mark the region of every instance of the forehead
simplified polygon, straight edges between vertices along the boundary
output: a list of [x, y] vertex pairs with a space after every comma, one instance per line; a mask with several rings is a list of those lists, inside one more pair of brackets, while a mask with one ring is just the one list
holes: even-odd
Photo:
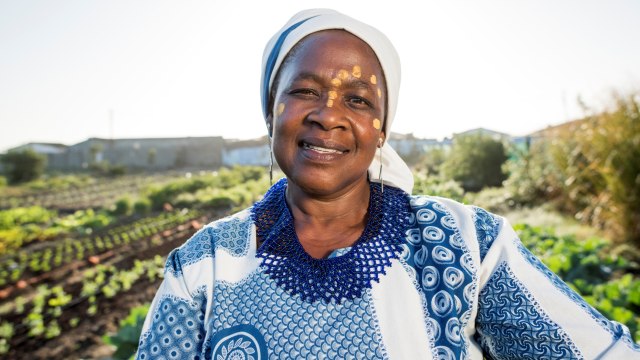
[[354, 35], [344, 30], [323, 30], [309, 35], [296, 44], [287, 56], [283, 65], [285, 68], [291, 65], [299, 69], [303, 69], [314, 68], [312, 69], [324, 68], [328, 71], [356, 65], [373, 74], [382, 75], [382, 70], [376, 54], [366, 42]]

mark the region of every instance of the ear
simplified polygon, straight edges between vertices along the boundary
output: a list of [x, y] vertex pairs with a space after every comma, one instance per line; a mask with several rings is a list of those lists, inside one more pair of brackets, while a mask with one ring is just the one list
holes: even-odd
[[382, 144], [383, 146], [386, 140], [386, 136], [384, 131], [381, 131], [379, 137], [379, 147], [382, 147]]
[[272, 114], [269, 114], [265, 120], [268, 131], [268, 134], [269, 138], [272, 138], [273, 134], [273, 118]]

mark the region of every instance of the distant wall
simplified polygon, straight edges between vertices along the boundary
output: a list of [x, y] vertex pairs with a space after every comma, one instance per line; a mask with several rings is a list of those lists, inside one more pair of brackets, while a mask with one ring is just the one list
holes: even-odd
[[136, 169], [165, 169], [177, 167], [218, 167], [222, 165], [222, 154], [224, 142], [221, 137], [209, 137], [205, 138], [180, 138], [158, 139], [118, 139], [114, 140], [98, 139], [92, 139], [70, 146], [64, 154], [51, 154], [48, 168], [52, 170], [80, 170], [88, 168], [91, 164], [105, 161], [113, 165], [120, 165]]

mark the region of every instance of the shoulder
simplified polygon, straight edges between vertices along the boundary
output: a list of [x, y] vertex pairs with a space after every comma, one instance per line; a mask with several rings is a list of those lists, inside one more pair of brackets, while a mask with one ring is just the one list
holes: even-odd
[[429, 235], [426, 229], [429, 226], [432, 232], [434, 227], [448, 229], [458, 234], [460, 239], [464, 241], [472, 252], [478, 251], [482, 260], [501, 230], [505, 222], [503, 218], [477, 206], [463, 204], [451, 199], [435, 196], [415, 195], [409, 197], [411, 209], [413, 215], [412, 222], [420, 228], [424, 228], [422, 237]]
[[182, 245], [171, 252], [168, 257], [165, 271], [177, 274], [182, 273], [184, 269], [203, 262], [209, 259], [214, 259], [216, 252], [221, 250], [226, 252], [235, 257], [240, 257], [246, 255], [249, 247], [249, 241], [252, 223], [249, 210], [246, 209], [232, 215], [214, 221], [208, 224], [198, 231], [192, 236]]

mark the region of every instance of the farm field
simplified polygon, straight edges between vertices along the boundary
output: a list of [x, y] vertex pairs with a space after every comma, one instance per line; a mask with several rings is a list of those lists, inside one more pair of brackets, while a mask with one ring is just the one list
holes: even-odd
[[[148, 175], [129, 175], [113, 178], [96, 178], [72, 175], [40, 180], [34, 184], [0, 188], [0, 219], [0, 358], [13, 359], [127, 358], [134, 353], [146, 309], [162, 279], [166, 256], [205, 224], [254, 203], [269, 186], [268, 174], [262, 168], [238, 167], [206, 172], [176, 172]], [[626, 325], [636, 339], [640, 339], [640, 283], [637, 250], [613, 244], [588, 227], [577, 227], [564, 216], [543, 208], [531, 208], [506, 214], [512, 221], [524, 244], [593, 306], [608, 317]], [[492, 204], [482, 204], [482, 194], [463, 193], [455, 184], [417, 177], [416, 188], [418, 192], [450, 197], [492, 208]], [[492, 191], [490, 199], [500, 199]]]
[[0, 359], [46, 359], [95, 358], [111, 356], [115, 348], [105, 345], [104, 336], [116, 332], [120, 321], [135, 307], [150, 302], [162, 279], [165, 259], [169, 252], [180, 245], [205, 224], [234, 210], [252, 204], [269, 185], [262, 168], [221, 169], [217, 172], [177, 173], [128, 175], [111, 179], [76, 176], [40, 180], [38, 185], [0, 188]]

